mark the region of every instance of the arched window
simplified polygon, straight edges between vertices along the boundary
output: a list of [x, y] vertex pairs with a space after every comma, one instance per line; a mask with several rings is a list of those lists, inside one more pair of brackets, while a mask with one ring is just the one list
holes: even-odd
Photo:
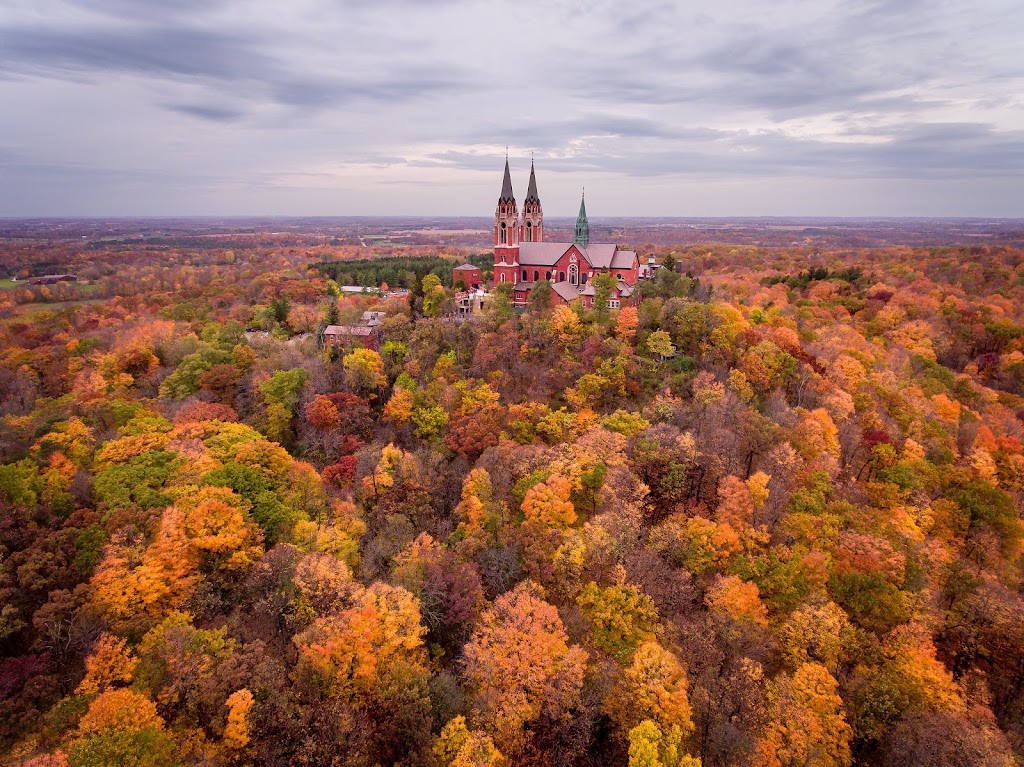
[[576, 264], [571, 264], [569, 267], [569, 282], [574, 285], [579, 283], [579, 275], [578, 268]]
[[534, 282], [540, 281], [539, 280], [539, 272], [538, 270], [534, 270], [533, 276]]
[[501, 222], [500, 227], [500, 244], [507, 244], [507, 235], [506, 226], [505, 222]]
[[528, 221], [526, 224], [526, 241], [530, 242], [533, 240], [532, 231], [532, 223]]
[[524, 268], [524, 270], [522, 270], [522, 278], [524, 281], [527, 280], [527, 272]]
[[501, 273], [500, 276], [500, 282], [504, 283], [506, 281], [506, 277], [505, 273]]
[[551, 280], [552, 272], [550, 271], [546, 271], [545, 275], [545, 279], [549, 281]]
[[588, 273], [583, 273], [582, 275], [582, 279], [581, 284], [586, 284], [587, 282], [588, 277]]
[[559, 283], [560, 282], [564, 282], [565, 280], [565, 273], [561, 271], [558, 274]]

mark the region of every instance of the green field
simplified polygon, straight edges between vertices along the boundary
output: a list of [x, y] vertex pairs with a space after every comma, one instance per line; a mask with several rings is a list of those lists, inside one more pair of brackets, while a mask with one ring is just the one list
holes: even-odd
[[0, 289], [13, 289], [26, 283], [22, 282], [16, 282], [12, 280], [6, 279], [0, 279]]

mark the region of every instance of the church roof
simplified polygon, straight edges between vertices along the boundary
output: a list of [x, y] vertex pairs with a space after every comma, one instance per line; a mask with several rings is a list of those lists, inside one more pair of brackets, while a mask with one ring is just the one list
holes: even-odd
[[613, 255], [610, 264], [610, 268], [619, 269], [628, 269], [632, 267], [635, 259], [637, 258], [635, 251], [620, 250], [618, 248]]
[[506, 157], [503, 182], [501, 194], [498, 202], [515, 202], [513, 191], [508, 160]]
[[569, 250], [574, 247], [582, 254], [583, 258], [592, 268], [601, 269], [607, 268], [630, 269], [636, 256], [634, 251], [619, 250], [615, 244], [595, 243], [585, 246], [574, 243], [540, 242], [521, 242], [519, 246], [519, 263], [525, 266], [553, 266]]
[[538, 192], [533, 161], [531, 161], [531, 168], [527, 194], [525, 202], [540, 202]]

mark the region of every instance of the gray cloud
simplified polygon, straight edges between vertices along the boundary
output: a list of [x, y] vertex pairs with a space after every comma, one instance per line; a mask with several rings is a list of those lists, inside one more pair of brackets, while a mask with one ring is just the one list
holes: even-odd
[[[932, 203], [935, 214], [952, 214], [969, 199], [972, 211], [1024, 214], [1024, 62], [1014, 52], [1024, 9], [1012, 0], [978, 0], [969, 8], [951, 0], [793, 0], [767, 5], [747, 0], [720, 0], [707, 9], [657, 0], [525, 0], [514, 7], [479, 0], [311, 0], [285, 8], [274, 0], [37, 0], [37, 4], [0, 11], [1, 158], [11, 182], [0, 186], [0, 213], [487, 213], [506, 143], [518, 163], [534, 152], [553, 212], [570, 213], [580, 183], [607, 185], [612, 212], [669, 214], [668, 200], [693, 200], [701, 214], [743, 214], [763, 205], [808, 205], [787, 213], [918, 213]], [[896, 190], [914, 188], [913, 202]]]
[[226, 107], [201, 105], [202, 104], [167, 104], [166, 108], [172, 111], [187, 115], [204, 120], [216, 122], [230, 122], [240, 119], [243, 115], [242, 111]]

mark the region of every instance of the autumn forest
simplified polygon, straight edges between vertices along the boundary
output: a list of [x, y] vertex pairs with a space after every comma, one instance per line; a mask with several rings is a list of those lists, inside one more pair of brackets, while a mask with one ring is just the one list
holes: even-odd
[[[522, 311], [500, 287], [480, 312], [460, 316], [450, 270], [487, 250], [471, 244], [243, 233], [195, 239], [48, 238], [39, 233], [0, 241], [0, 350], [0, 763], [29, 767], [323, 767], [583, 767], [897, 767], [1013, 767], [1024, 757], [1024, 250], [1010, 244], [936, 247], [630, 243], [659, 266], [629, 307], [566, 305], [537, 288]], [[325, 342], [324, 327], [356, 325], [367, 311], [383, 311], [374, 344]], [[28, 278], [47, 273], [75, 275], [76, 280], [32, 285]], [[344, 282], [396, 290], [344, 291]]]

